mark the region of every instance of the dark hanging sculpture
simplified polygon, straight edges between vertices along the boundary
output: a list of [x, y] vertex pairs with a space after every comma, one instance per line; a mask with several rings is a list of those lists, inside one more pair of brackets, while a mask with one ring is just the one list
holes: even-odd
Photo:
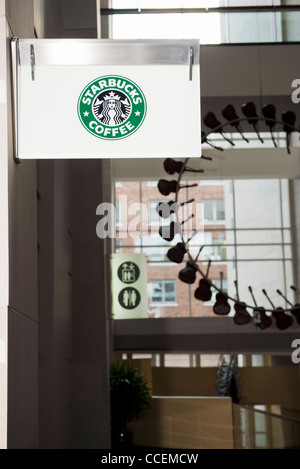
[[211, 263], [211, 259], [209, 261], [205, 277], [204, 277], [200, 279], [198, 288], [195, 290], [194, 294], [195, 298], [204, 302], [208, 301], [210, 300], [212, 296], [211, 287], [212, 284], [208, 277]]
[[[277, 290], [276, 290], [277, 292], [291, 307], [292, 305], [291, 312], [295, 317], [298, 322], [299, 322], [298, 320], [300, 312], [300, 306], [299, 304], [293, 305], [282, 293], [278, 288]], [[293, 318], [290, 316], [289, 316], [286, 314], [290, 319], [291, 321], [291, 323], [290, 326], [293, 322]]]
[[238, 288], [237, 280], [234, 281], [235, 285], [237, 297], [237, 300], [234, 305], [235, 313], [233, 320], [237, 325], [243, 325], [248, 324], [251, 320], [252, 319], [250, 314], [249, 313], [246, 308], [247, 307], [246, 303], [240, 301], [239, 295]]
[[283, 126], [283, 130], [286, 132], [286, 141], [287, 151], [289, 155], [290, 153], [290, 135], [293, 131], [292, 127], [294, 127], [296, 119], [296, 116], [294, 112], [290, 111], [286, 111], [281, 114], [282, 120], [286, 125]]
[[244, 104], [243, 104], [241, 108], [242, 111], [244, 115], [248, 118], [247, 120], [250, 125], [252, 125], [261, 143], [264, 143], [259, 133], [257, 125], [258, 123], [258, 119], [259, 119], [256, 111], [256, 107], [254, 103], [252, 102], [248, 102]]
[[[288, 302], [292, 307], [291, 312], [295, 317], [298, 323], [299, 325], [300, 323], [300, 304], [298, 303], [296, 303], [293, 307], [292, 303]], [[295, 288], [297, 287], [291, 286], [290, 288], [298, 295], [300, 295], [300, 292]]]
[[239, 117], [236, 113], [235, 109], [233, 105], [229, 104], [221, 111], [224, 118], [228, 120], [231, 124], [232, 127], [234, 127], [246, 142], [249, 143], [249, 141], [243, 134], [239, 125], [238, 120], [239, 122]]
[[216, 296], [216, 302], [213, 307], [213, 310], [215, 314], [224, 316], [229, 314], [231, 308], [228, 302], [228, 298], [227, 294], [222, 291], [223, 277], [223, 272], [220, 272], [220, 290], [222, 290], [218, 292]]
[[160, 226], [159, 229], [159, 234], [164, 240], [169, 242], [173, 240], [175, 236], [175, 235], [180, 233], [180, 225], [176, 222], [171, 222], [170, 225]]
[[253, 311], [254, 315], [254, 324], [256, 329], [263, 330], [271, 326], [272, 322], [272, 319], [266, 314], [266, 310], [262, 307], [258, 307], [253, 293], [252, 288], [250, 285], [248, 288], [254, 301], [255, 307]]
[[187, 250], [187, 248], [186, 247], [191, 240], [195, 235], [197, 232], [195, 229], [192, 235], [186, 242], [187, 243], [182, 242], [176, 243], [178, 244], [174, 247], [170, 248], [167, 253], [167, 257], [172, 261], [177, 263], [181, 263]]
[[182, 262], [185, 254], [187, 252], [185, 244], [181, 242], [178, 242], [176, 246], [169, 249], [167, 253], [167, 258], [173, 262], [178, 263], [178, 264]]
[[156, 207], [156, 210], [160, 217], [165, 218], [169, 218], [171, 214], [172, 214], [178, 211], [179, 207], [184, 205], [195, 201], [195, 199], [194, 198], [187, 201], [181, 203], [177, 203], [174, 201], [163, 202], [159, 202]]
[[185, 171], [190, 172], [199, 173], [199, 172], [203, 173], [205, 171], [202, 169], [196, 169], [190, 168], [185, 166], [183, 162], [174, 160], [175, 159], [168, 158], [164, 160], [164, 168], [166, 172], [170, 175], [174, 174], [175, 173], [180, 173]]
[[220, 128], [219, 130], [216, 130], [216, 132], [221, 134], [221, 136], [233, 146], [235, 146], [235, 144], [223, 134], [221, 130], [221, 124], [217, 119], [214, 113], [210, 112], [209, 112], [204, 116], [203, 120], [204, 124], [211, 129], [213, 129]]
[[[176, 193], [177, 191], [177, 182], [178, 181], [174, 180], [169, 181], [164, 179], [160, 179], [158, 182], [158, 188], [161, 194], [165, 196], [169, 195], [172, 192]], [[195, 183], [194, 184], [188, 185], [178, 185], [178, 190], [189, 187], [195, 187], [199, 184]]]
[[159, 229], [159, 233], [161, 237], [165, 240], [169, 242], [173, 240], [176, 234], [180, 234], [181, 232], [181, 226], [185, 223], [190, 219], [194, 217], [194, 214], [191, 214], [188, 218], [180, 223], [172, 221], [169, 225], [160, 226]]
[[[211, 142], [207, 139], [206, 134], [204, 131], [201, 131], [201, 141], [202, 143], [206, 143], [211, 146], [211, 147], [220, 151], [221, 151], [225, 150], [221, 147], [216, 146]], [[203, 157], [203, 156], [204, 155], [200, 156]], [[207, 156], [206, 159], [208, 159]], [[211, 157], [210, 159], [212, 159]]]
[[273, 130], [276, 123], [275, 121], [276, 119], [276, 109], [274, 105], [272, 104], [267, 104], [262, 107], [262, 112], [266, 120], [265, 119], [266, 124], [269, 128], [274, 146], [277, 147], [276, 141], [275, 141], [273, 133]]
[[[267, 298], [273, 308], [272, 315], [274, 318], [276, 323], [276, 327], [280, 330], [284, 330], [288, 328], [292, 325], [293, 321], [293, 318], [285, 313], [284, 309], [282, 307], [278, 307], [276, 308], [271, 300], [268, 295], [265, 289], [261, 290]], [[276, 291], [280, 294], [279, 290]]]
[[201, 157], [201, 159], [212, 161], [213, 158], [208, 156], [206, 156], [202, 154]]
[[194, 261], [188, 261], [185, 268], [180, 271], [179, 274], [179, 279], [183, 282], [188, 284], [192, 284], [195, 282], [196, 278], [197, 266]]

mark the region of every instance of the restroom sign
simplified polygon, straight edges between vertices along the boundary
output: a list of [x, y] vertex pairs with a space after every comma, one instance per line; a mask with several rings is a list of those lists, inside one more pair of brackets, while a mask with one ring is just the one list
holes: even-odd
[[140, 318], [147, 317], [147, 275], [146, 258], [144, 254], [128, 253], [129, 254], [117, 253], [111, 256], [111, 275], [112, 305], [112, 311], [113, 319], [121, 319]]
[[139, 291], [132, 287], [127, 287], [120, 291], [118, 298], [118, 301], [121, 306], [126, 309], [134, 309], [138, 307], [140, 303], [141, 297]]

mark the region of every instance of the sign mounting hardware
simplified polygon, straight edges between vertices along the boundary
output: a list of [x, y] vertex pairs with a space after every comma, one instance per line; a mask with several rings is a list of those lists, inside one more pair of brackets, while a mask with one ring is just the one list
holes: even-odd
[[31, 76], [33, 82], [35, 79], [35, 53], [34, 46], [32, 43], [30, 46], [30, 56], [31, 72]]
[[193, 46], [190, 46], [189, 49], [189, 81], [192, 81], [192, 71], [194, 60], [194, 51]]

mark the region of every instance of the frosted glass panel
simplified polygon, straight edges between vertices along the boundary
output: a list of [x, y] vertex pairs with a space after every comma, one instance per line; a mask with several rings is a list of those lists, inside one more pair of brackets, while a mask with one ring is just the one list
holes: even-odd
[[278, 243], [282, 243], [282, 237], [281, 230], [275, 230], [247, 230], [237, 231], [237, 244], [253, 244]]
[[278, 245], [273, 246], [243, 246], [237, 248], [237, 255], [238, 259], [246, 259], [250, 260], [255, 259], [275, 259], [282, 258], [283, 254], [282, 250], [282, 246]]
[[251, 285], [258, 305], [270, 308], [270, 304], [262, 292], [262, 288], [266, 289], [269, 296], [276, 306], [280, 306], [285, 307], [285, 301], [276, 293], [276, 289], [280, 289], [283, 293], [285, 290], [285, 281], [282, 261], [275, 261], [238, 262], [238, 272], [240, 296], [242, 300], [249, 304], [254, 304], [250, 293], [247, 286]]
[[291, 243], [291, 232], [289, 230], [285, 230], [284, 229], [283, 234], [284, 243]]
[[283, 12], [282, 15], [282, 31], [283, 41], [292, 42], [299, 42], [300, 40], [300, 31], [299, 27], [300, 17], [300, 12], [298, 11], [293, 11], [291, 12]]
[[[289, 287], [294, 284], [292, 283], [294, 282], [293, 277], [293, 268], [292, 261], [286, 261], [285, 264], [285, 271], [286, 285], [287, 289], [286, 292], [286, 296], [289, 301], [294, 304], [295, 303], [295, 299], [293, 290]], [[296, 299], [297, 303], [300, 303], [300, 298], [297, 294]], [[290, 307], [290, 304], [285, 306]]]
[[200, 39], [202, 44], [219, 44], [221, 41], [221, 34], [220, 13], [211, 13], [208, 15], [204, 13], [186, 13], [182, 15], [175, 13], [165, 13], [163, 14], [151, 14], [139, 15], [135, 14], [121, 15], [113, 15], [113, 30], [112, 34], [114, 39]]
[[280, 193], [279, 192], [279, 180], [239, 180], [234, 182], [236, 207], [236, 224], [237, 228], [268, 228], [266, 227], [275, 228], [281, 226]]
[[[190, 13], [180, 14], [180, 12], [173, 14], [116, 14], [112, 15], [113, 33], [113, 38], [179, 38], [190, 37], [200, 38], [202, 43], [249, 43], [282, 42], [299, 42], [300, 38], [299, 24], [300, 20], [300, 11], [254, 12], [231, 12], [223, 13], [211, 12], [206, 13]], [[151, 9], [186, 8], [249, 7], [280, 6], [280, 0], [236, 0], [127, 0], [113, 0], [111, 6], [116, 9]]]
[[257, 448], [263, 448], [268, 446], [267, 434], [266, 433], [263, 433], [259, 434], [255, 434], [255, 444]]
[[271, 13], [231, 13], [225, 14], [226, 16], [229, 32], [228, 42], [233, 43], [245, 43], [268, 42], [272, 42], [275, 40], [273, 27], [274, 23], [274, 15]]
[[287, 259], [291, 259], [292, 257], [292, 247], [290, 246], [285, 246], [284, 249], [284, 257]]
[[281, 183], [281, 188], [282, 206], [282, 210], [283, 226], [286, 227], [290, 227], [290, 219], [289, 198], [289, 193], [288, 180], [282, 180]]

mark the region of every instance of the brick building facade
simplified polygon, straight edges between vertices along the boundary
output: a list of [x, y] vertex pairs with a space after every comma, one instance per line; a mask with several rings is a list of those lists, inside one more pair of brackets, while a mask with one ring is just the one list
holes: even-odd
[[[159, 234], [159, 226], [164, 225], [169, 226], [171, 221], [177, 221], [174, 214], [167, 219], [160, 217], [155, 209], [160, 201], [166, 202], [175, 199], [175, 193], [171, 194], [167, 197], [162, 196], [157, 187], [157, 181], [122, 181], [115, 184], [115, 197], [117, 213], [117, 227], [116, 252], [145, 252], [147, 261], [148, 313], [149, 317], [177, 317], [200, 316], [215, 316], [212, 309], [215, 299], [216, 290], [212, 288], [213, 298], [208, 302], [199, 301], [194, 297], [194, 293], [199, 284], [201, 277], [198, 273], [194, 284], [189, 285], [181, 281], [178, 277], [180, 270], [184, 269], [188, 259], [187, 254], [182, 263], [178, 264], [169, 261], [167, 254], [168, 249], [181, 241], [181, 237], [178, 233], [171, 242], [165, 241]], [[191, 203], [186, 204], [179, 210], [178, 221], [187, 221], [181, 226], [184, 239], [189, 239], [197, 229], [191, 241], [191, 253], [194, 259], [203, 243], [204, 245], [199, 257], [199, 266], [202, 272], [206, 273], [209, 259], [212, 259], [208, 277], [219, 287], [221, 273], [223, 273], [223, 289], [226, 290], [227, 284], [225, 215], [224, 186], [221, 182], [217, 184], [213, 182], [203, 184], [199, 181], [197, 187], [183, 188], [179, 193], [178, 203], [193, 199]], [[188, 185], [196, 181], [187, 182]]]

